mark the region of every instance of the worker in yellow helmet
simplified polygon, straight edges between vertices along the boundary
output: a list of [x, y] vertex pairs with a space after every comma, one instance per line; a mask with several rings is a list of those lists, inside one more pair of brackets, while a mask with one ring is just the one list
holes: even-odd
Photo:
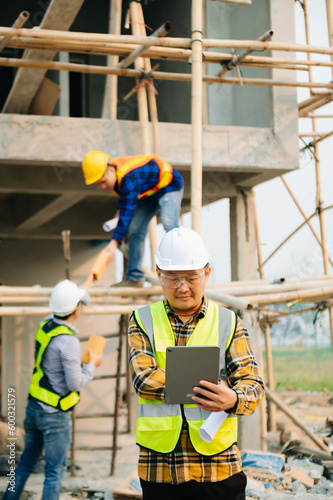
[[[142, 287], [144, 282], [144, 273], [142, 269], [142, 264], [144, 249], [144, 242], [150, 220], [159, 213], [165, 230], [168, 231], [179, 226], [179, 219], [184, 182], [181, 176], [172, 166], [156, 155], [130, 156], [112, 158], [108, 154], [97, 151], [91, 151], [86, 154], [82, 163], [83, 174], [87, 185], [93, 184], [105, 190], [112, 192], [119, 198], [117, 215], [119, 219], [110, 242], [104, 250], [109, 254], [107, 257], [109, 262], [113, 259], [117, 248], [124, 238], [128, 235], [129, 253], [126, 279], [114, 286], [127, 286]], [[94, 280], [93, 275], [90, 280]]]
[[[194, 230], [178, 227], [165, 234], [155, 255], [156, 271], [166, 299], [141, 308], [134, 312], [130, 320], [128, 340], [130, 348], [129, 361], [133, 384], [139, 398], [139, 406], [136, 430], [136, 441], [140, 448], [138, 472], [143, 492], [143, 500], [203, 500], [245, 500], [246, 477], [241, 468], [240, 454], [237, 445], [237, 415], [250, 415], [258, 406], [264, 394], [263, 382], [251, 348], [249, 336], [242, 322], [235, 313], [208, 300], [203, 293], [211, 272], [208, 252], [201, 237]], [[220, 375], [219, 385], [202, 379], [199, 387], [194, 386], [190, 404], [167, 404], [165, 383], [168, 367], [166, 363], [166, 349], [171, 346], [209, 346], [215, 345], [220, 347], [219, 371]], [[216, 434], [206, 441], [199, 430], [211, 412], [220, 419]]]

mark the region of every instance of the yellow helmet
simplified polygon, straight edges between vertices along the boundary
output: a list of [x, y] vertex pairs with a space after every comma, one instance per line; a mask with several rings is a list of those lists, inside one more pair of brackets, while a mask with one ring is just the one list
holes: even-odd
[[104, 174], [107, 167], [107, 163], [110, 158], [110, 155], [99, 151], [91, 151], [86, 154], [82, 163], [82, 168], [85, 179], [86, 186], [94, 183], [101, 179]]

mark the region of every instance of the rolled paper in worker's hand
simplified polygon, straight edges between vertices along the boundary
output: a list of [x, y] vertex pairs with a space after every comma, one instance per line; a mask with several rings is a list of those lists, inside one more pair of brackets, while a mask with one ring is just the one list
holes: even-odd
[[106, 341], [106, 338], [102, 336], [95, 335], [91, 335], [88, 340], [85, 350], [82, 357], [82, 362], [84, 363], [88, 363], [89, 361], [89, 351], [90, 349], [93, 353], [98, 355], [101, 354]]
[[117, 225], [119, 219], [118, 216], [107, 221], [103, 224], [103, 227], [104, 231], [109, 232], [113, 230]]
[[199, 434], [202, 439], [207, 442], [211, 442], [220, 428], [224, 421], [229, 415], [224, 411], [219, 412], [212, 412], [205, 421], [203, 425], [199, 429]]

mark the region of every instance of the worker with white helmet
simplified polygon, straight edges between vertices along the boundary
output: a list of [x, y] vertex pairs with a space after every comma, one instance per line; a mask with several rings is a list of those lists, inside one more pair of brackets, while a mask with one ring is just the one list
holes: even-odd
[[[165, 230], [168, 231], [179, 226], [179, 219], [184, 183], [179, 173], [168, 163], [156, 155], [118, 157], [114, 158], [107, 154], [99, 151], [91, 151], [86, 154], [82, 163], [82, 168], [86, 185], [95, 185], [105, 190], [112, 192], [119, 198], [117, 215], [119, 219], [111, 240], [104, 250], [106, 258], [109, 262], [113, 259], [116, 250], [127, 235], [128, 237], [128, 262], [126, 278], [120, 283], [114, 286], [123, 286], [142, 287], [144, 282], [144, 273], [142, 269], [142, 263], [144, 251], [144, 242], [150, 220], [159, 213]], [[91, 273], [91, 281], [94, 280], [95, 273]]]
[[77, 331], [73, 324], [74, 320], [80, 315], [82, 305], [89, 297], [85, 289], [78, 286], [70, 280], [64, 280], [57, 284], [52, 290], [49, 306], [53, 313], [40, 324], [36, 334], [35, 359], [33, 372], [29, 390], [29, 396], [24, 423], [25, 433], [25, 448], [15, 472], [15, 481], [9, 482], [7, 489], [3, 498], [7, 500], [15, 500], [20, 498], [26, 482], [28, 478], [33, 471], [43, 450], [45, 455], [45, 479], [42, 500], [58, 500], [61, 489], [61, 481], [65, 468], [67, 456], [71, 441], [71, 429], [72, 423], [70, 411], [80, 400], [79, 390], [94, 378], [95, 368], [101, 364], [102, 357], [89, 351], [89, 362], [82, 368], [81, 363], [81, 355], [80, 342], [76, 337]]
[[[216, 499], [245, 500], [246, 477], [241, 468], [240, 454], [237, 445], [237, 415], [250, 415], [258, 406], [263, 396], [263, 383], [251, 349], [248, 333], [235, 313], [208, 300], [204, 295], [205, 287], [211, 272], [208, 252], [201, 237], [193, 230], [181, 227], [164, 234], [155, 257], [157, 274], [165, 296], [164, 300], [134, 311], [129, 326], [129, 360], [134, 388], [139, 396], [139, 408], [137, 421], [136, 438], [140, 451], [138, 471], [143, 491], [143, 500], [184, 500], [211, 500]], [[165, 404], [165, 388], [166, 348], [174, 345], [219, 345], [225, 356], [220, 357], [220, 369], [221, 379], [218, 385], [204, 380], [200, 381], [200, 387], [192, 388], [198, 395], [192, 396], [193, 404]], [[210, 443], [201, 439], [199, 429], [210, 413], [225, 411], [229, 414]]]

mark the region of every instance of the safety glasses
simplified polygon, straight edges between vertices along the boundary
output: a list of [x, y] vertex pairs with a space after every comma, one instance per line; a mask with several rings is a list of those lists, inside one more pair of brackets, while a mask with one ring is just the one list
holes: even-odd
[[192, 288], [197, 287], [201, 285], [205, 282], [206, 272], [204, 268], [201, 272], [197, 273], [189, 274], [185, 276], [180, 276], [176, 274], [160, 272], [159, 277], [161, 284], [169, 288], [177, 288], [183, 283]]

